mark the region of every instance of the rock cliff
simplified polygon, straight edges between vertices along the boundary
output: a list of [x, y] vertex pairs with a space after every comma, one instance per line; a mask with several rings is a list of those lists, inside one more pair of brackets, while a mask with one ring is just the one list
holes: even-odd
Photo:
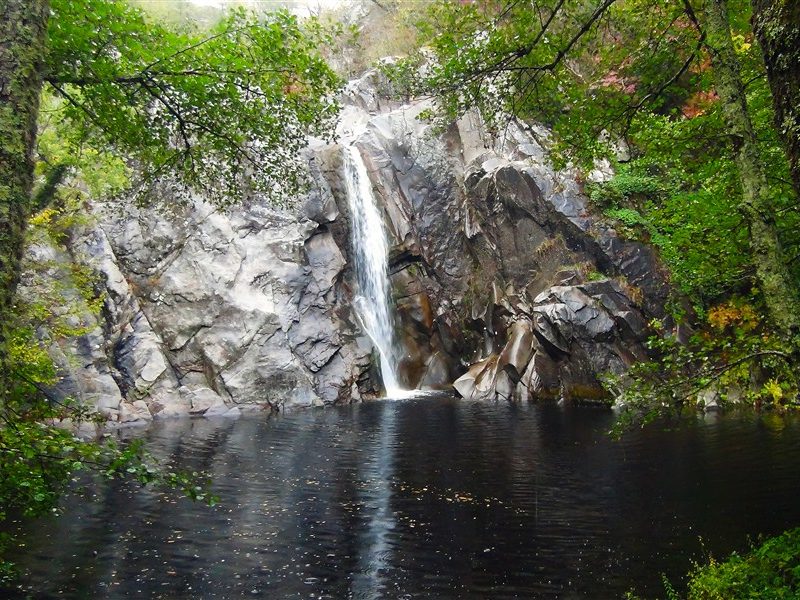
[[[351, 266], [348, 204], [342, 176], [342, 145], [355, 144], [366, 163], [391, 241], [390, 273], [402, 350], [400, 374], [407, 388], [453, 388], [467, 399], [587, 398], [601, 395], [597, 374], [621, 371], [647, 355], [642, 343], [648, 319], [660, 317], [669, 290], [651, 248], [624, 240], [590, 210], [575, 172], [554, 170], [547, 159], [547, 131], [515, 124], [497, 137], [488, 136], [475, 116], [467, 116], [442, 133], [417, 117], [429, 106], [423, 101], [399, 105], [381, 97], [379, 76], [371, 72], [346, 88], [338, 144], [312, 143], [308, 151], [311, 179], [310, 191], [289, 210], [276, 210], [255, 199], [223, 212], [198, 199], [192, 207], [171, 207], [167, 192], [160, 208], [94, 204], [94, 223], [72, 231], [68, 253], [55, 261], [77, 261], [97, 272], [105, 306], [100, 316], [85, 315], [87, 335], [52, 343], [51, 350], [64, 375], [55, 392], [94, 404], [114, 422], [136, 422], [178, 414], [234, 415], [247, 408], [310, 406], [357, 400], [380, 393], [380, 378], [370, 341], [361, 331], [351, 305], [355, 283]], [[59, 252], [39, 245], [30, 248], [30, 257]], [[606, 177], [601, 168], [590, 177]], [[31, 283], [20, 293], [34, 293]]]

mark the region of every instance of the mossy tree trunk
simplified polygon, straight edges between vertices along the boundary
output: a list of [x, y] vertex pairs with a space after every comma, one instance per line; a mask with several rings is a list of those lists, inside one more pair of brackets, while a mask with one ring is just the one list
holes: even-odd
[[752, 0], [753, 12], [753, 27], [762, 50], [775, 107], [777, 129], [782, 137], [790, 164], [794, 188], [800, 198], [800, 2], [796, 0]]
[[49, 0], [1, 0], [0, 5], [0, 407], [9, 389], [8, 332], [16, 288], [19, 280], [26, 222], [29, 215], [34, 175], [34, 149], [46, 43], [46, 32], [49, 9]]
[[723, 113], [734, 151], [742, 189], [742, 199], [738, 208], [749, 227], [749, 244], [759, 285], [772, 321], [783, 334], [792, 335], [800, 331], [800, 307], [777, 231], [765, 168], [748, 109], [740, 64], [734, 49], [726, 0], [709, 0], [706, 4], [707, 45], [711, 53], [716, 79], [716, 86], [723, 108]]

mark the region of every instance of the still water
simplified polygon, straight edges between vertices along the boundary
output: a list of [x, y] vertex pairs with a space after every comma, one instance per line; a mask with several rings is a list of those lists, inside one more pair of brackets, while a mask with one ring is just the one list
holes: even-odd
[[699, 418], [668, 430], [653, 428], [613, 443], [605, 434], [614, 415], [597, 408], [469, 403], [446, 397], [429, 397], [306, 411], [265, 419], [163, 421], [142, 432], [152, 453], [184, 468], [211, 472], [220, 503], [212, 509], [177, 497], [116, 482], [93, 486], [93, 502], [74, 496], [65, 501], [63, 517], [39, 521], [29, 533], [18, 561], [30, 573], [25, 582], [36, 598], [329, 598], [333, 599], [492, 598], [618, 598], [632, 587], [649, 596], [662, 595], [661, 572], [678, 584], [694, 558], [746, 548], [749, 535], [777, 533], [800, 522], [800, 421], [771, 416]]

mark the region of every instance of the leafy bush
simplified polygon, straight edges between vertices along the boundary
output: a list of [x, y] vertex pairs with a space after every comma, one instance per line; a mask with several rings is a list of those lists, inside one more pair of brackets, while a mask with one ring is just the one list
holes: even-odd
[[637, 226], [644, 226], [650, 224], [637, 210], [629, 208], [617, 208], [615, 209], [609, 209], [603, 212], [605, 215], [621, 222], [630, 227]]
[[734, 298], [709, 309], [704, 316], [704, 322], [688, 340], [680, 341], [673, 331], [666, 329], [657, 320], [650, 323], [655, 333], [647, 342], [654, 360], [634, 364], [624, 376], [607, 375], [603, 383], [622, 408], [612, 433], [619, 435], [633, 425], [643, 425], [695, 405], [703, 395], [709, 394], [722, 406], [735, 403], [781, 411], [800, 408], [800, 374], [796, 371], [791, 342], [776, 334], [757, 316], [761, 312], [746, 299]]
[[623, 165], [615, 176], [607, 182], [587, 185], [587, 190], [590, 200], [597, 206], [601, 208], [617, 206], [628, 202], [633, 199], [659, 196], [664, 193], [664, 182], [657, 177], [640, 173]]
[[688, 600], [726, 600], [749, 599], [774, 600], [795, 599], [800, 597], [800, 528], [795, 528], [769, 540], [745, 555], [733, 554], [723, 562], [717, 562], [713, 559], [706, 565], [697, 567], [690, 577], [688, 592]]

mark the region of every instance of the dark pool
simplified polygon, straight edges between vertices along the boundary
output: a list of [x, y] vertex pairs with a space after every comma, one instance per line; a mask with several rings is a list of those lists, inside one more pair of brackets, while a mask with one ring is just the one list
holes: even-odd
[[185, 468], [212, 472], [220, 504], [211, 508], [169, 495], [117, 483], [93, 487], [93, 503], [74, 496], [66, 499], [63, 517], [41, 520], [31, 529], [17, 561], [30, 573], [24, 582], [37, 598], [389, 598], [618, 598], [631, 588], [650, 597], [662, 593], [661, 572], [678, 584], [694, 558], [746, 548], [750, 535], [776, 533], [800, 523], [800, 421], [774, 416], [704, 417], [667, 430], [654, 428], [613, 443], [605, 434], [614, 416], [609, 411], [592, 408], [469, 403], [450, 398], [432, 397], [299, 412], [270, 419], [164, 421], [142, 432], [151, 451]]

